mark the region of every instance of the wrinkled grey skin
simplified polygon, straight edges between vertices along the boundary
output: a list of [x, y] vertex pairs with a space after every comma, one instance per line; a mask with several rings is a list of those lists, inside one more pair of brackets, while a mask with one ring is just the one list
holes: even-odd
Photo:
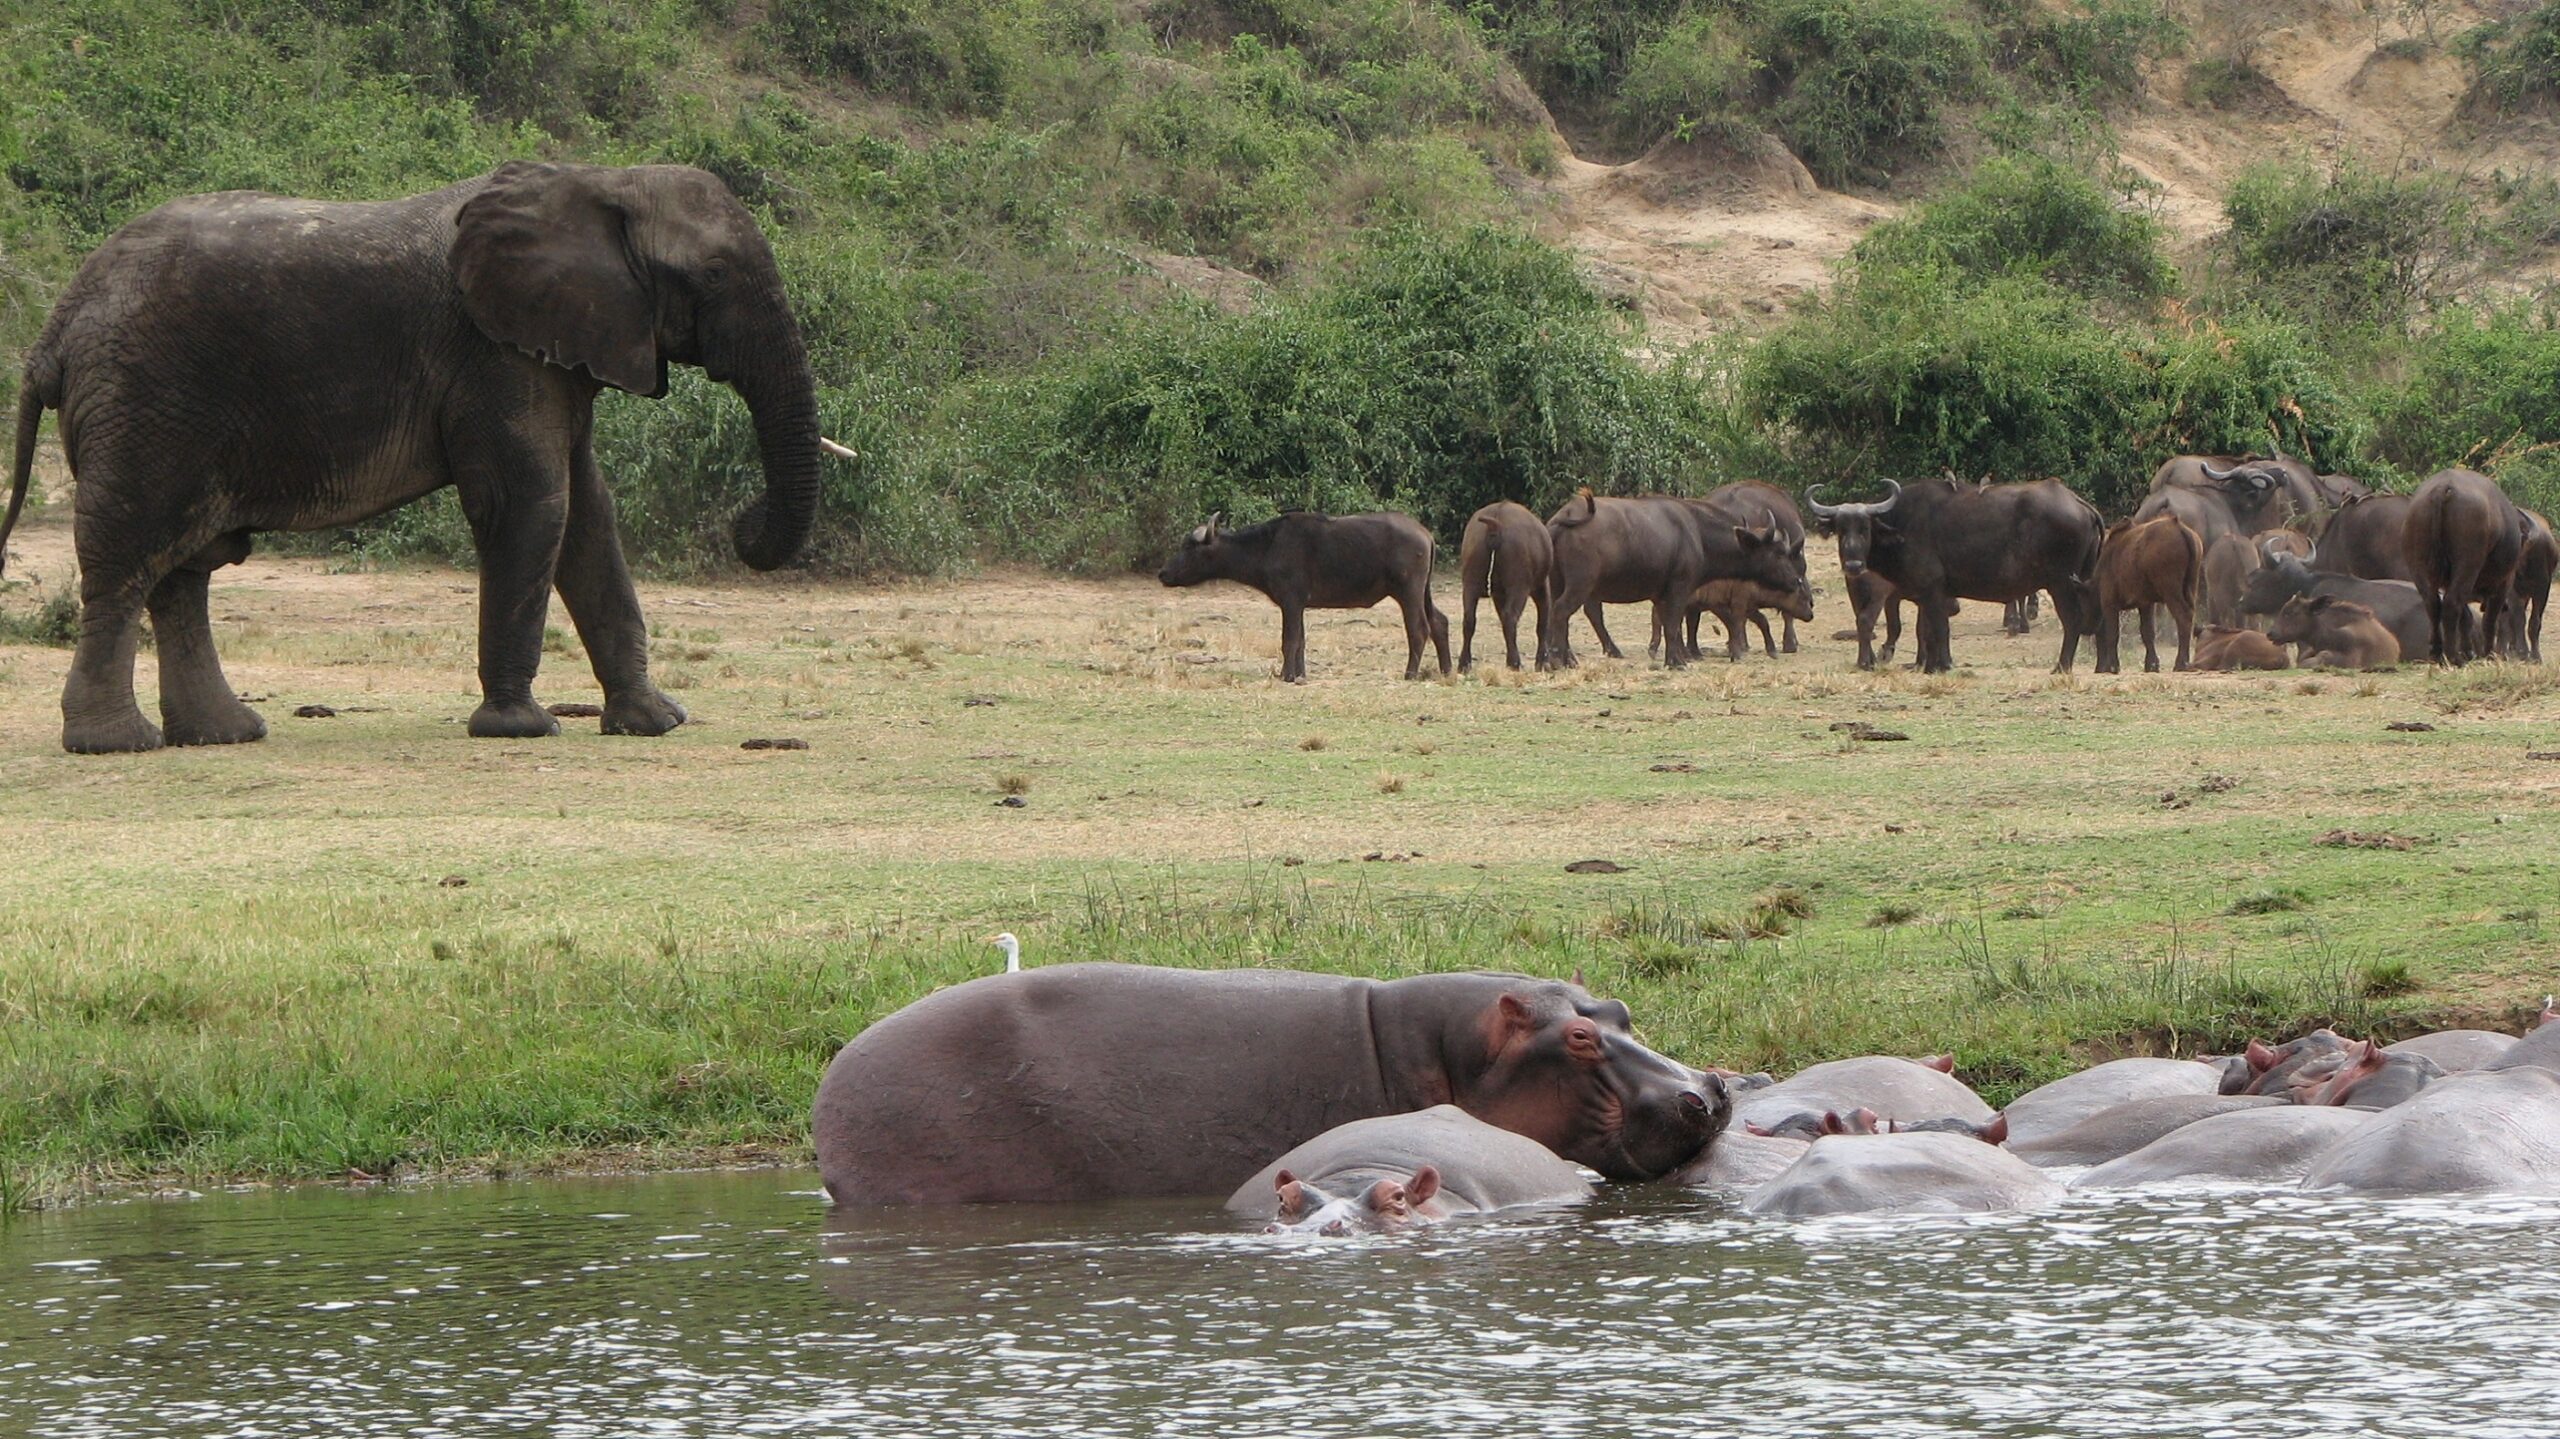
[[2136, 1100], [2106, 1109], [2070, 1128], [2030, 1144], [2011, 1144], [2011, 1151], [2035, 1166], [2048, 1168], [2103, 1164], [2128, 1154], [2189, 1123], [2221, 1113], [2284, 1104], [2288, 1101], [2271, 1096], [2180, 1094]]
[[[479, 676], [485, 699], [469, 719], [472, 736], [533, 737], [559, 729], [532, 693], [550, 594], [557, 587], [603, 687], [605, 732], [656, 736], [687, 717], [647, 676], [647, 636], [592, 443], [592, 406], [603, 387], [661, 396], [669, 362], [694, 365], [737, 390], [753, 414], [767, 487], [737, 523], [739, 557], [760, 570], [781, 567], [800, 553], [816, 511], [821, 453], [812, 375], [775, 259], [754, 219], [714, 175], [682, 166], [615, 168], [518, 162], [426, 196], [339, 204], [236, 192], [179, 198], [125, 225], [83, 263], [27, 357], [14, 481], [22, 493], [39, 413], [53, 407], [78, 488], [74, 534], [81, 574], [82, 632], [63, 693], [63, 747], [78, 753], [259, 740], [266, 726], [227, 683], [214, 649], [207, 608], [208, 574], [246, 557], [255, 532], [343, 527], [454, 484], [480, 560]], [[161, 725], [149, 724], [134, 700], [133, 669], [145, 609], [156, 637]]]
[[1745, 1195], [1775, 1178], [1798, 1160], [1810, 1146], [1810, 1140], [1752, 1134], [1737, 1128], [1719, 1137], [1704, 1154], [1670, 1177], [1671, 1182], [1691, 1188]]
[[2166, 1095], [2215, 1093], [2222, 1074], [2215, 1066], [2191, 1060], [2137, 1057], [2106, 1062], [2049, 1083], [2016, 1098], [2005, 1110], [2012, 1145], [2033, 1142], [2059, 1133], [2104, 1110], [2129, 1101]]
[[2518, 1043], [2515, 1036], [2497, 1032], [2472, 1029], [2456, 1029], [2423, 1034], [2385, 1047], [2385, 1053], [2417, 1055], [2429, 1059], [2450, 1074], [2487, 1067]]
[[1771, 1126], [1799, 1113], [1833, 1111], [1846, 1115], [1861, 1108], [1872, 1109], [1880, 1119], [1909, 1121], [1954, 1118], [1977, 1124], [1989, 1123], [1995, 1112], [1968, 1087], [1944, 1073], [1908, 1059], [1886, 1056], [1868, 1056], [1816, 1064], [1770, 1087], [1735, 1097], [1735, 1129], [1747, 1122]]
[[2560, 1071], [2560, 1023], [2546, 1021], [2482, 1068], [2488, 1070], [2504, 1070], [2522, 1067], [2536, 1067]]
[[2353, 1043], [2325, 1026], [2274, 1047], [2253, 1041], [2249, 1048], [2248, 1057], [2257, 1074], [2240, 1092], [2244, 1094], [2289, 1098], [2293, 1078], [2303, 1069], [2329, 1056], [2344, 1053]]
[[2445, 1193], [2490, 1190], [2545, 1191], [2560, 1189], [2560, 1072], [2528, 1066], [2455, 1075], [2437, 1082], [2409, 1102], [2382, 1113], [2326, 1151], [2304, 1176], [2303, 1187], [2377, 1193]]
[[1855, 1214], [1959, 1214], [2040, 1208], [2061, 1200], [2064, 1188], [2001, 1148], [1953, 1133], [1900, 1133], [1876, 1135], [1833, 1135], [1814, 1142], [1792, 1166], [1745, 1198], [1744, 1209], [1755, 1216], [1810, 1217]]
[[2073, 1181], [2074, 1189], [2121, 1188], [2181, 1182], [2296, 1184], [2326, 1149], [2372, 1120], [2371, 1112], [2354, 1108], [2278, 1105], [2217, 1114], [2178, 1128], [2134, 1152], [2091, 1169]]
[[2411, 1099], [2428, 1084], [2444, 1077], [2447, 1072], [2430, 1060], [2418, 1055], [2393, 1055], [2369, 1042], [2354, 1049], [2322, 1057], [2295, 1074], [2286, 1095], [2297, 1105], [2352, 1106], [2370, 1109], [2388, 1108]]
[[[1428, 1221], [1522, 1205], [1580, 1201], [1593, 1193], [1581, 1170], [1536, 1141], [1483, 1122], [1451, 1104], [1342, 1124], [1293, 1148], [1242, 1184], [1226, 1203], [1227, 1210], [1253, 1218], [1281, 1220], [1277, 1227], [1305, 1232], [1392, 1228], [1401, 1222]], [[1398, 1216], [1372, 1201], [1380, 1185], [1407, 1186], [1426, 1165], [1438, 1172], [1437, 1193]], [[1329, 1203], [1306, 1203], [1295, 1215], [1283, 1214], [1281, 1175], [1285, 1174]]]

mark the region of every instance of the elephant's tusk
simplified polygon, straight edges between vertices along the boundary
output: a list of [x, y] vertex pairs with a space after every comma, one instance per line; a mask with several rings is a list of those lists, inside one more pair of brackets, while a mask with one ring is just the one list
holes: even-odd
[[858, 452], [830, 438], [821, 436], [819, 442], [822, 449], [837, 458], [851, 460], [859, 458]]

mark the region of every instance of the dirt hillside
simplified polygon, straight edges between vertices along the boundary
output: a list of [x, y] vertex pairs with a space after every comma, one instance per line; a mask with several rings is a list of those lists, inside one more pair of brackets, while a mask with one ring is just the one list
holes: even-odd
[[[2279, 0], [2261, 5], [2215, 1], [2177, 7], [2190, 39], [2180, 52], [2148, 67], [2144, 98], [2113, 117], [2120, 161], [2155, 190], [2141, 200], [2156, 209], [2181, 251], [2192, 252], [2223, 226], [2222, 199], [2230, 180], [2253, 162], [2290, 153], [2317, 160], [2350, 158], [2376, 168], [2438, 168], [2471, 177], [2549, 173], [2560, 168], [2560, 132], [2543, 123], [2480, 125], [2462, 109], [2471, 69], [2447, 49], [2454, 36], [2494, 15], [2492, 5], [2389, 6], [2374, 0]], [[1600, 164], [1578, 157], [1560, 132], [1568, 156], [1551, 182], [1560, 239], [1587, 256], [1598, 283], [1644, 312], [1660, 341], [1676, 345], [1721, 328], [1762, 323], [1796, 296], [1818, 287], [1861, 234], [1926, 188], [1863, 195], [1825, 190], [1773, 136], [1746, 154], [1704, 144], [1664, 143], [1626, 164]], [[2237, 56], [2264, 77], [2222, 107], [2190, 100], [2190, 71]]]

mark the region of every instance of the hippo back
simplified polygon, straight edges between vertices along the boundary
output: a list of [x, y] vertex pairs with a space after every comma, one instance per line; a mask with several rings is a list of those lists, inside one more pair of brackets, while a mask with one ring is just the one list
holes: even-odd
[[2073, 1188], [2118, 1188], [2175, 1182], [2294, 1184], [2330, 1146], [2373, 1119], [2368, 1111], [2339, 1107], [2278, 1104], [2209, 1116], [2183, 1126], [2129, 1154], [2090, 1169], [2074, 1181]]
[[1951, 1133], [1903, 1133], [1887, 1135], [1833, 1135], [1816, 1141], [1791, 1167], [1748, 1196], [1743, 1207], [1752, 1214], [1797, 1217], [1870, 1213], [1925, 1214], [1971, 1213], [2042, 1207], [2061, 1199], [2062, 1187], [2002, 1149]]
[[1966, 1085], [1941, 1071], [1902, 1057], [1866, 1056], [1814, 1064], [1776, 1085], [1750, 1092], [1736, 1100], [1735, 1123], [1771, 1124], [1800, 1112], [1874, 1110], [1879, 1119], [1907, 1121], [1953, 1118], [1976, 1124], [1988, 1122], [1995, 1112]]
[[1253, 1217], [1270, 1217], [1276, 1210], [1276, 1176], [1284, 1170], [1331, 1193], [1353, 1193], [1380, 1178], [1406, 1180], [1426, 1164], [1440, 1173], [1440, 1205], [1450, 1212], [1489, 1211], [1518, 1205], [1577, 1200], [1588, 1196], [1593, 1188], [1581, 1170], [1534, 1140], [1483, 1122], [1450, 1104], [1419, 1111], [1343, 1123], [1294, 1147], [1240, 1185], [1225, 1207]]
[[2011, 1144], [2023, 1144], [2054, 1135], [2119, 1103], [2165, 1095], [2215, 1093], [2222, 1076], [2215, 1067], [2192, 1060], [2134, 1057], [2111, 1061], [2060, 1078], [2018, 1097], [2005, 1108]]
[[2492, 1031], [2469, 1029], [2429, 1032], [2386, 1046], [2384, 1053], [2417, 1055], [2431, 1060], [2449, 1073], [2490, 1067], [2518, 1044], [2516, 1036]]
[[2130, 1153], [2183, 1126], [2211, 1116], [2241, 1109], [2285, 1104], [2285, 1100], [2271, 1096], [2200, 1094], [2179, 1094], [2135, 1100], [2108, 1108], [2065, 1130], [2033, 1142], [2012, 1145], [2015, 1154], [2041, 1168], [2101, 1164]]
[[2545, 1023], [2513, 1044], [2481, 1069], [2495, 1071], [2529, 1067], [2560, 1071], [2560, 1023]]
[[2372, 1193], [2442, 1193], [2488, 1190], [2560, 1190], [2560, 1072], [2528, 1066], [2453, 1075], [2435, 1082], [2409, 1101], [2378, 1115], [2325, 1152], [2303, 1178], [2307, 1189], [2339, 1188]]

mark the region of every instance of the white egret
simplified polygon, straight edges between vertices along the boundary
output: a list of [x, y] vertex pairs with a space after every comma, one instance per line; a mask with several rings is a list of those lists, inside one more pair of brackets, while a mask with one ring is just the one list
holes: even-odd
[[1003, 951], [1006, 961], [1006, 972], [1011, 973], [1020, 971], [1020, 943], [1016, 936], [1009, 932], [1000, 932], [988, 938], [987, 942]]

